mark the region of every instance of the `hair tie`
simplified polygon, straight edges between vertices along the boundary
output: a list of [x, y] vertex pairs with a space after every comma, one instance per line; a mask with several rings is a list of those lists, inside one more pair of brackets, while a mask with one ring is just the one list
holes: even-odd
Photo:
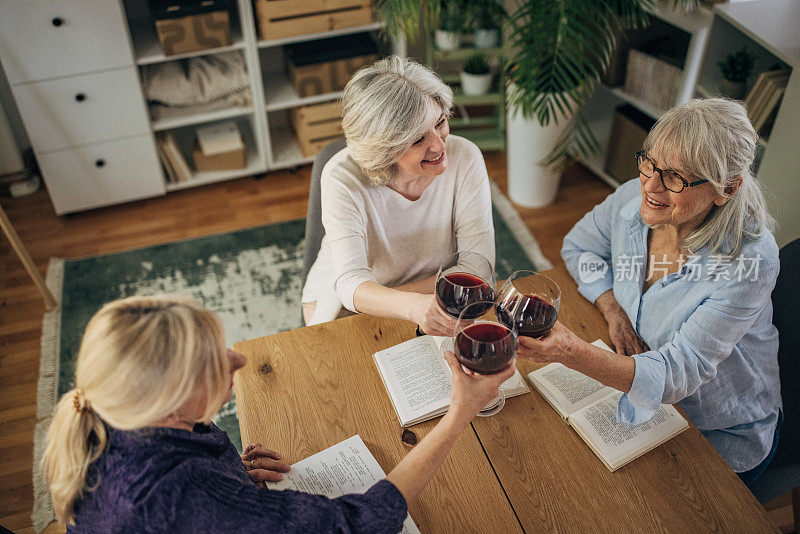
[[79, 388], [75, 388], [73, 395], [73, 405], [76, 411], [82, 414], [90, 412], [91, 408], [89, 402], [85, 398], [83, 392]]

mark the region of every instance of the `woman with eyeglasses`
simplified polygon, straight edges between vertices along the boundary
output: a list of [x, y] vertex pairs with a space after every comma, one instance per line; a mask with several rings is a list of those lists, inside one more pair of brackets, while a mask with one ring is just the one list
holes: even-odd
[[771, 294], [779, 271], [778, 248], [770, 230], [773, 224], [759, 185], [751, 171], [757, 148], [757, 136], [741, 103], [717, 98], [690, 101], [663, 114], [645, 141], [644, 150], [635, 155], [640, 178], [626, 183], [578, 222], [565, 238], [561, 253], [583, 296], [595, 304], [606, 318], [616, 354], [596, 348], [558, 323], [545, 339], [520, 338], [519, 356], [545, 361], [558, 361], [624, 393], [618, 405], [617, 420], [633, 425], [649, 420], [661, 403], [678, 404], [748, 486], [765, 470], [775, 452], [782, 419], [777, 357], [778, 333], [772, 322]]

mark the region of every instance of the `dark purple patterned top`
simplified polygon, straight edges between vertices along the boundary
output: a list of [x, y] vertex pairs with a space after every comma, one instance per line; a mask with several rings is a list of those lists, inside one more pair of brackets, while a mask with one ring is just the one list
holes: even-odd
[[225, 433], [215, 426], [197, 424], [193, 432], [167, 428], [154, 428], [138, 431], [120, 431], [109, 428], [108, 447], [90, 469], [89, 484], [99, 479], [99, 486], [76, 502], [75, 526], [67, 527], [68, 532], [261, 532], [277, 533], [346, 532], [398, 533], [408, 512], [404, 497], [392, 483], [382, 479], [362, 495], [346, 495], [335, 499], [292, 491], [277, 491], [257, 488], [248, 476], [239, 455]]

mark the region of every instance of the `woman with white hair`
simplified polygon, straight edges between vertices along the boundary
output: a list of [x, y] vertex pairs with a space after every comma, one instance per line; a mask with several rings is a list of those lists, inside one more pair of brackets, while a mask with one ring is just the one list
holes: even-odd
[[314, 324], [335, 319], [343, 304], [349, 311], [412, 320], [428, 334], [450, 335], [457, 321], [440, 310], [433, 295], [435, 275], [444, 257], [459, 251], [479, 252], [494, 265], [495, 248], [488, 177], [481, 151], [466, 139], [449, 134], [448, 119], [452, 104], [452, 91], [433, 72], [408, 59], [392, 56], [359, 70], [345, 87], [342, 99], [344, 131], [348, 145], [325, 165], [321, 178], [322, 219], [325, 230], [320, 252], [308, 275], [302, 299], [306, 324]]
[[771, 295], [779, 269], [778, 248], [770, 230], [773, 224], [759, 186], [750, 170], [756, 154], [757, 136], [740, 102], [716, 98], [690, 101], [663, 114], [646, 139], [643, 151], [636, 154], [640, 180], [626, 183], [577, 223], [564, 240], [562, 255], [583, 296], [595, 304], [607, 320], [616, 355], [590, 345], [558, 322], [545, 339], [520, 338], [519, 356], [544, 361], [558, 361], [624, 393], [618, 405], [617, 419], [634, 425], [649, 420], [661, 403], [677, 403], [747, 485], [751, 483], [766, 469], [776, 449], [782, 418], [777, 356], [779, 335], [772, 323]]
[[450, 409], [437, 425], [388, 475], [363, 494], [350, 494], [335, 499], [294, 491], [275, 491], [264, 488], [264, 481], [278, 481], [289, 468], [277, 453], [253, 443], [240, 456], [226, 434], [209, 421], [231, 395], [233, 373], [247, 363], [244, 356], [225, 348], [224, 335], [218, 317], [182, 296], [132, 297], [107, 304], [88, 323], [78, 355], [74, 389], [61, 397], [48, 432], [48, 444], [42, 461], [57, 518], [67, 525], [67, 532], [399, 532], [407, 515], [407, 505], [419, 496], [474, 415], [497, 394], [500, 383], [512, 375], [515, 363], [496, 375], [484, 376], [464, 371], [451, 352], [444, 355], [454, 377]]

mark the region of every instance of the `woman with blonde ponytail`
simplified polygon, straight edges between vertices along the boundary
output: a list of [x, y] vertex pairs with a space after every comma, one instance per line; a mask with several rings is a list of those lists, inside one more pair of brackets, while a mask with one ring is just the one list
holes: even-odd
[[42, 462], [58, 520], [67, 524], [67, 532], [399, 532], [407, 513], [407, 505], [421, 493], [473, 416], [497, 394], [499, 385], [513, 374], [514, 365], [497, 375], [483, 376], [465, 372], [449, 352], [446, 357], [454, 378], [450, 410], [439, 423], [387, 476], [362, 495], [347, 495], [336, 499], [290, 491], [266, 490], [264, 481], [277, 481], [291, 468], [280, 461], [280, 455], [259, 444], [249, 444], [240, 456], [224, 432], [211, 423], [211, 418], [232, 395], [232, 374], [246, 363], [245, 357], [226, 348], [220, 322], [212, 312], [181, 296], [131, 297], [107, 304], [89, 321], [79, 350], [74, 389], [61, 397], [48, 432], [48, 443]]

